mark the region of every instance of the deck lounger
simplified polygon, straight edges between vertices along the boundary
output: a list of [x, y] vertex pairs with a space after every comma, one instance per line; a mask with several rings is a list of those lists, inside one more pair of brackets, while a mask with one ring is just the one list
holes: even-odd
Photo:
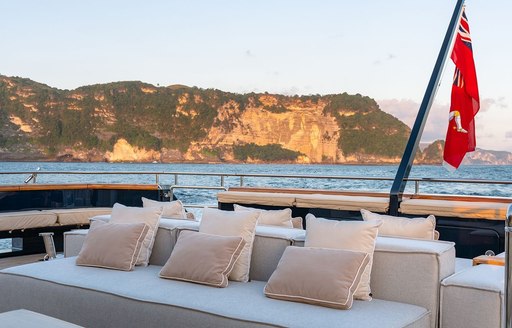
[[80, 208], [60, 209], [44, 210], [43, 212], [53, 213], [57, 215], [57, 223], [64, 226], [67, 225], [88, 225], [90, 218], [98, 215], [109, 214], [112, 212], [112, 208], [106, 207], [100, 207], [96, 208]]
[[57, 225], [57, 214], [45, 211], [31, 210], [33, 211], [8, 212], [4, 213], [0, 213], [0, 231], [6, 231], [21, 230], [35, 228], [49, 227]]
[[389, 198], [381, 197], [358, 196], [350, 195], [313, 194], [296, 194], [296, 206], [302, 208], [317, 208], [337, 210], [356, 211], [360, 211], [362, 208], [374, 212], [386, 213], [389, 207]]
[[274, 193], [243, 191], [244, 192], [236, 191], [226, 191], [217, 193], [218, 203], [239, 204], [252, 204], [272, 206], [280, 206], [291, 207], [295, 205], [296, 194], [284, 193]]
[[508, 203], [473, 201], [437, 200], [430, 199], [407, 199], [402, 201], [400, 208], [400, 212], [404, 214], [417, 215], [423, 215], [432, 214], [436, 216], [481, 219], [491, 219], [502, 220], [505, 218], [507, 209], [509, 205]]

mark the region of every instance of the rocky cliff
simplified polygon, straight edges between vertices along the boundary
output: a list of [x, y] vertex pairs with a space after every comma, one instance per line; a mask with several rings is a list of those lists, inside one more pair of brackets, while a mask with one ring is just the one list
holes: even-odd
[[[180, 85], [158, 87], [140, 82], [119, 82], [81, 87], [74, 90], [61, 90], [23, 78], [0, 76], [0, 160], [21, 160], [175, 162], [281, 162], [304, 163], [398, 163], [410, 131], [404, 123], [381, 110], [373, 99], [359, 95], [342, 94], [321, 96], [286, 96], [263, 93], [237, 94], [211, 89], [192, 88]], [[438, 152], [423, 153], [418, 160], [428, 163], [439, 161]], [[503, 161], [511, 159], [497, 156]]]

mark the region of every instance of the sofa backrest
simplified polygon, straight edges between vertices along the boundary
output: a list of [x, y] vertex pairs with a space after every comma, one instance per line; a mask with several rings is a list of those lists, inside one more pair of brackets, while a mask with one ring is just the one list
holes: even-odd
[[438, 326], [440, 290], [441, 281], [455, 272], [455, 248], [453, 242], [384, 237], [377, 237], [371, 279], [371, 285], [373, 296], [377, 298], [417, 305], [427, 308], [431, 313], [431, 328]]
[[[266, 281], [274, 271], [286, 247], [294, 244], [303, 242], [305, 234], [305, 230], [280, 227], [261, 226], [257, 226], [251, 261], [250, 279], [255, 280]], [[197, 231], [199, 228], [199, 222], [186, 220], [168, 219], [161, 219], [149, 263], [155, 265], [164, 265], [170, 255], [178, 237], [180, 231], [185, 230], [190, 230]]]
[[[440, 283], [444, 278], [454, 273], [455, 269], [455, 252], [454, 243], [450, 242], [386, 237], [378, 237], [377, 239], [371, 278], [371, 286], [373, 297], [388, 300], [418, 305], [431, 311], [431, 328], [436, 327], [438, 323]], [[305, 230], [264, 226], [257, 226], [251, 262], [250, 276], [252, 280], [266, 281], [274, 271], [286, 247], [292, 245], [303, 246], [305, 238]], [[166, 262], [172, 251], [180, 231], [185, 230], [198, 230], [199, 222], [180, 220], [162, 219], [157, 234], [150, 264], [162, 265]]]

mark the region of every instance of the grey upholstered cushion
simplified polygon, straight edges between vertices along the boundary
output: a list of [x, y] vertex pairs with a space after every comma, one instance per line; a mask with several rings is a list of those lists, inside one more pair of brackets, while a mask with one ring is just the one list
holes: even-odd
[[504, 285], [505, 271], [503, 266], [489, 265], [482, 264], [459, 272], [443, 280], [441, 288], [441, 312], [440, 321], [441, 327], [455, 327], [474, 328], [478, 327], [495, 328], [500, 328], [504, 326], [502, 321], [504, 317], [503, 313], [504, 305]]
[[248, 283], [231, 282], [227, 288], [217, 289], [195, 284], [158, 278], [159, 266], [137, 267], [131, 272], [127, 272], [75, 266], [72, 258], [10, 268], [0, 271], [0, 295], [10, 295], [0, 302], [0, 312], [22, 307], [81, 325], [91, 327], [159, 327], [172, 325], [174, 327], [245, 327], [252, 326], [326, 327], [429, 327], [430, 313], [422, 307], [375, 299], [370, 302], [355, 301], [351, 310], [343, 311], [312, 305], [268, 299], [263, 294], [264, 282], [253, 281]]
[[371, 279], [373, 297], [418, 305], [428, 309], [432, 315], [431, 328], [437, 327], [439, 304], [440, 282], [445, 278], [454, 273], [455, 269], [455, 253], [454, 242], [419, 240], [405, 238], [377, 237]]

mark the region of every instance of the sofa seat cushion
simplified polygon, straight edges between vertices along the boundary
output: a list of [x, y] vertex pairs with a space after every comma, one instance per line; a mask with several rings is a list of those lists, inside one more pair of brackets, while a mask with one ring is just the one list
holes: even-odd
[[107, 215], [112, 212], [112, 208], [102, 207], [97, 208], [83, 208], [61, 209], [54, 209], [43, 212], [49, 212], [57, 214], [57, 220], [58, 224], [63, 225], [84, 225], [89, 224], [91, 218], [100, 215]]
[[504, 288], [505, 268], [501, 266], [481, 264], [459, 272], [443, 280], [441, 286], [441, 308], [440, 325], [443, 327], [478, 327], [499, 328], [505, 326], [502, 321], [504, 318], [503, 312], [504, 306]]
[[[0, 272], [0, 292], [4, 295], [11, 295], [0, 303], [0, 312], [21, 307], [49, 315], [84, 326], [96, 326], [151, 327], [172, 325], [178, 327], [206, 326], [211, 327], [278, 326], [309, 327], [430, 327], [430, 314], [428, 310], [418, 306], [376, 299], [371, 302], [355, 301], [351, 310], [343, 311], [318, 306], [270, 299], [265, 297], [263, 293], [265, 282], [254, 281], [247, 283], [230, 282], [227, 288], [219, 289], [185, 282], [166, 280], [158, 278], [159, 266], [137, 267], [131, 272], [125, 272], [78, 266], [74, 265], [74, 258], [70, 258], [10, 268]], [[79, 307], [80, 311], [71, 311]]]
[[296, 206], [302, 208], [317, 208], [337, 210], [359, 211], [363, 208], [373, 212], [379, 212], [383, 213], [386, 212], [389, 206], [389, 199], [382, 197], [357, 196], [347, 195], [312, 194], [311, 194], [296, 194]]
[[509, 203], [484, 202], [478, 201], [462, 201], [444, 200], [422, 199], [406, 199], [401, 202], [400, 207], [400, 212], [404, 214], [419, 215], [430, 215], [450, 217], [488, 219], [503, 220], [505, 217]]
[[30, 210], [32, 211], [8, 212], [0, 213], [0, 231], [22, 230], [23, 229], [46, 227], [53, 226], [57, 224], [57, 214], [47, 211]]

